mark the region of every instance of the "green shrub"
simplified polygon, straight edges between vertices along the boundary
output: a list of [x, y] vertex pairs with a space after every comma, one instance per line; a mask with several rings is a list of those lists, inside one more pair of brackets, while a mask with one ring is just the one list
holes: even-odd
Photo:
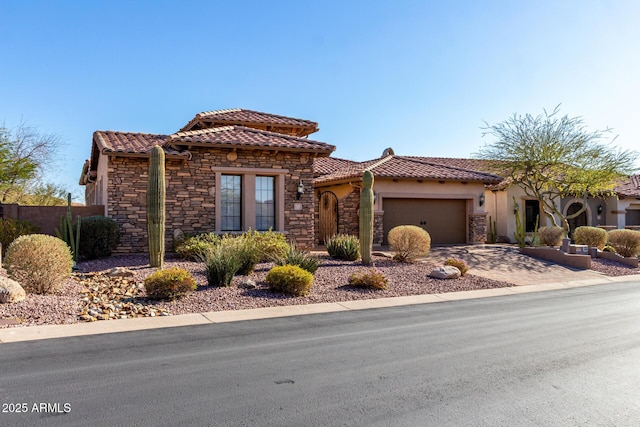
[[332, 258], [350, 261], [353, 261], [358, 259], [360, 255], [360, 245], [359, 240], [356, 236], [341, 234], [337, 234], [326, 242], [326, 248], [329, 254]]
[[259, 261], [264, 262], [279, 258], [285, 254], [289, 249], [289, 245], [284, 234], [276, 232], [271, 230], [262, 232], [250, 230], [244, 233], [245, 238], [253, 239], [260, 255]]
[[0, 243], [2, 244], [2, 248], [6, 248], [19, 236], [38, 233], [40, 232], [40, 227], [34, 225], [27, 221], [10, 219], [0, 219]]
[[308, 253], [308, 252], [297, 249], [295, 245], [291, 245], [288, 251], [282, 256], [274, 260], [276, 265], [282, 266], [285, 265], [295, 265], [307, 271], [312, 274], [316, 272], [319, 266], [319, 260]]
[[622, 229], [617, 230], [612, 230], [608, 232], [608, 244], [614, 247], [616, 252], [623, 257], [637, 257], [640, 253], [640, 231]]
[[266, 280], [271, 290], [285, 293], [297, 296], [304, 296], [308, 295], [312, 285], [313, 275], [309, 272], [297, 266], [289, 265], [285, 265], [283, 266], [276, 266], [271, 269], [266, 276]]
[[383, 273], [378, 271], [374, 269], [367, 270], [359, 273], [355, 273], [349, 276], [349, 285], [356, 287], [373, 289], [384, 290], [388, 289], [388, 280]]
[[53, 236], [37, 234], [19, 236], [8, 247], [4, 261], [4, 265], [8, 276], [21, 284], [27, 293], [47, 294], [56, 292], [70, 276], [72, 271], [73, 261], [69, 248], [64, 241]]
[[245, 276], [250, 274], [254, 271], [255, 267], [261, 258], [261, 253], [256, 240], [250, 235], [245, 234], [237, 237], [226, 236], [223, 238], [232, 250], [236, 251], [237, 254], [240, 259], [241, 264], [237, 274]]
[[233, 244], [227, 239], [223, 239], [218, 245], [210, 246], [206, 251], [203, 256], [205, 267], [205, 273], [207, 280], [209, 286], [231, 286], [234, 275], [238, 272], [242, 265], [242, 260], [240, 255], [237, 250], [237, 245]]
[[562, 242], [563, 238], [567, 235], [563, 228], [555, 226], [547, 226], [539, 229], [538, 234], [541, 245], [550, 246], [559, 246]]
[[461, 271], [461, 276], [464, 276], [468, 271], [468, 267], [464, 261], [459, 259], [450, 258], [445, 261], [444, 265], [448, 266], [452, 266], [457, 268]]
[[190, 292], [194, 291], [197, 287], [196, 282], [189, 272], [180, 268], [176, 267], [158, 271], [149, 276], [144, 280], [144, 284], [147, 296], [152, 299], [163, 299], [172, 300], [180, 298]]
[[575, 243], [581, 245], [585, 245], [598, 248], [599, 250], [603, 250], [607, 242], [607, 234], [606, 230], [600, 228], [588, 226], [577, 227], [574, 231], [573, 236]]
[[429, 233], [425, 230], [417, 226], [409, 225], [401, 225], [391, 229], [388, 234], [388, 240], [391, 251], [395, 252], [394, 259], [403, 262], [413, 262], [419, 257], [429, 253], [431, 241]]
[[104, 216], [96, 215], [82, 218], [81, 223], [79, 252], [80, 256], [89, 259], [93, 259], [110, 256], [118, 245], [120, 240], [120, 236], [119, 227], [114, 219]]
[[204, 233], [197, 235], [186, 235], [174, 242], [174, 250], [183, 259], [194, 261], [199, 261], [204, 257], [207, 251], [219, 243], [221, 239], [216, 233]]

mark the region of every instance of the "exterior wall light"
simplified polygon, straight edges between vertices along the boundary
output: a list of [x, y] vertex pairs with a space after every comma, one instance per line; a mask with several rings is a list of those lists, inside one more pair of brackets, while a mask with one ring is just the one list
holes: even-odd
[[603, 206], [601, 205], [600, 204], [597, 208], [597, 213], [598, 215], [602, 214], [603, 210]]
[[304, 192], [304, 186], [302, 180], [300, 180], [297, 187], [297, 192], [296, 199], [299, 200]]
[[485, 198], [484, 194], [481, 194], [479, 197], [479, 206], [483, 206], [485, 202]]

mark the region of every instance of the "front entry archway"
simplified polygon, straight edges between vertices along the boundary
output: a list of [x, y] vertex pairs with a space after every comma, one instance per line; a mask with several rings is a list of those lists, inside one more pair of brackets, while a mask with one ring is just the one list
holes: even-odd
[[[572, 238], [574, 230], [579, 227], [588, 225], [587, 214], [587, 209], [580, 214], [574, 218], [568, 220], [570, 237], [571, 236]], [[572, 202], [568, 207], [566, 211], [566, 216], [570, 216], [574, 214], [584, 207], [582, 202]]]

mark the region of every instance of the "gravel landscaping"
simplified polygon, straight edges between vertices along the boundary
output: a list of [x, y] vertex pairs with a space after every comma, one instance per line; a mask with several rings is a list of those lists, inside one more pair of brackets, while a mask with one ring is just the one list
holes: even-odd
[[[168, 257], [164, 267], [181, 267], [192, 273], [198, 284], [198, 290], [182, 299], [172, 302], [146, 300], [142, 281], [156, 270], [148, 266], [148, 257], [144, 255], [131, 256], [118, 256], [79, 263], [80, 272], [66, 282], [59, 294], [46, 296], [28, 295], [26, 300], [18, 303], [0, 305], [0, 328], [6, 327], [48, 324], [65, 324], [89, 321], [134, 317], [171, 315], [276, 306], [294, 305], [355, 300], [505, 287], [511, 284], [468, 274], [462, 278], [451, 280], [441, 280], [427, 277], [435, 265], [430, 263], [402, 264], [383, 257], [374, 257], [376, 269], [382, 272], [389, 280], [389, 290], [375, 290], [359, 289], [347, 285], [349, 275], [367, 268], [358, 262], [338, 261], [325, 256], [321, 257], [321, 266], [316, 273], [310, 295], [306, 297], [294, 297], [269, 291], [264, 278], [273, 264], [267, 263], [258, 264], [254, 273], [248, 276], [255, 284], [255, 288], [245, 285], [246, 277], [235, 276], [233, 286], [224, 288], [207, 287], [203, 264]], [[612, 276], [639, 274], [639, 270], [611, 261], [595, 258], [591, 269]], [[133, 271], [133, 277], [109, 279], [103, 273], [115, 267], [125, 267]]]

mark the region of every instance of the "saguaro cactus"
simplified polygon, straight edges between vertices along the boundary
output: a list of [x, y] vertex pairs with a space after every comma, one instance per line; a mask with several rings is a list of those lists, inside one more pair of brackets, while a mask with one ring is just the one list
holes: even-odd
[[372, 171], [365, 170], [363, 174], [363, 187], [360, 194], [359, 235], [361, 258], [364, 265], [372, 264], [371, 256], [373, 240], [374, 199], [373, 190], [374, 177]]
[[154, 146], [151, 151], [147, 191], [147, 225], [150, 266], [154, 267], [158, 267], [162, 268], [165, 249], [164, 243], [165, 237], [165, 197], [166, 193], [165, 186], [165, 157], [163, 149], [159, 146]]

